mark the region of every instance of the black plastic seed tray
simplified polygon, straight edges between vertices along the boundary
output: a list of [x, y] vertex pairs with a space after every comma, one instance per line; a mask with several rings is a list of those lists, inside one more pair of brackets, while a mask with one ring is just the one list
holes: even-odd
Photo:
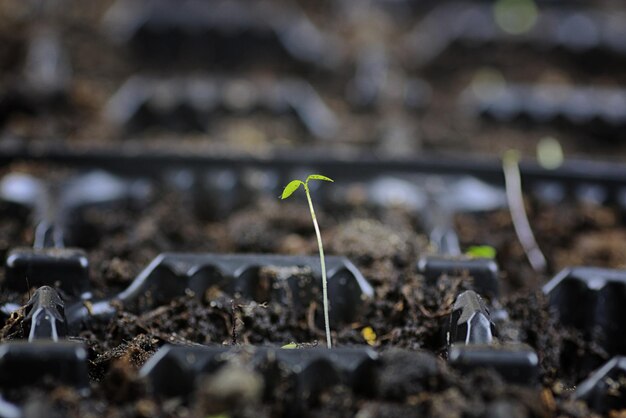
[[626, 357], [622, 356], [617, 356], [610, 360], [600, 368], [594, 372], [577, 387], [575, 394], [575, 398], [586, 401], [591, 408], [597, 412], [605, 414], [612, 410], [620, 411], [626, 408], [626, 393], [624, 389], [623, 383], [626, 378]]
[[461, 346], [453, 345], [449, 348], [448, 359], [449, 363], [455, 368], [463, 372], [468, 372], [479, 369], [488, 369], [493, 370], [499, 374], [506, 380], [513, 383], [524, 385], [536, 385], [539, 380], [539, 360], [537, 354], [532, 348], [525, 344], [508, 344], [506, 345], [465, 345]]
[[21, 386], [51, 385], [61, 384], [70, 386], [84, 392], [90, 389], [87, 367], [87, 351], [83, 345], [73, 342], [57, 342], [42, 340], [27, 342], [18, 341], [0, 344], [0, 386], [3, 390]]
[[338, 64], [340, 57], [337, 41], [322, 32], [294, 5], [278, 7], [270, 2], [220, 1], [212, 2], [210, 8], [202, 0], [189, 0], [182, 3], [169, 0], [147, 1], [135, 1], [120, 0], [114, 4], [105, 17], [104, 27], [114, 41], [128, 45], [140, 62], [163, 66], [175, 63], [183, 66], [188, 60], [200, 67], [234, 68], [261, 62], [282, 62], [301, 63], [320, 68], [333, 68]]
[[4, 286], [8, 289], [21, 292], [25, 291], [31, 286], [51, 285], [59, 288], [68, 294], [78, 297], [89, 295], [90, 288], [89, 277], [89, 264], [87, 255], [82, 249], [61, 248], [52, 250], [48, 249], [16, 248], [9, 253], [6, 260], [6, 276], [4, 280]]
[[444, 275], [454, 277], [464, 277], [471, 278], [473, 287], [475, 291], [488, 297], [496, 297], [499, 293], [499, 269], [495, 260], [484, 258], [473, 258], [460, 256], [456, 257], [432, 256], [421, 258], [417, 264], [417, 269], [426, 279], [433, 286], [438, 279]]
[[256, 111], [279, 117], [292, 114], [308, 134], [316, 138], [329, 140], [336, 135], [338, 127], [338, 119], [311, 85], [304, 80], [294, 79], [286, 79], [268, 82], [263, 85], [257, 85], [243, 79], [196, 75], [185, 77], [159, 78], [143, 76], [135, 76], [127, 81], [110, 100], [105, 111], [107, 117], [114, 124], [132, 132], [141, 131], [149, 128], [160, 127], [179, 132], [209, 130], [212, 123], [225, 114], [243, 115], [250, 114]]
[[[128, 288], [116, 297], [125, 303], [148, 293], [156, 304], [166, 301], [177, 295], [183, 295], [186, 288], [200, 295], [213, 286], [235, 296], [244, 296], [261, 302], [273, 299], [283, 300], [287, 297], [291, 298], [288, 305], [305, 306], [313, 299], [314, 289], [321, 289], [321, 269], [318, 256], [290, 256], [259, 254], [162, 254], [143, 270]], [[345, 257], [327, 256], [326, 264], [330, 302], [333, 307], [330, 315], [334, 321], [344, 322], [354, 320], [362, 307], [365, 300], [373, 297], [373, 289], [356, 267]], [[265, 268], [269, 274], [264, 277], [259, 272]]]
[[[296, 311], [318, 299], [321, 292], [321, 269], [318, 257], [306, 256], [290, 256], [259, 254], [186, 254], [164, 253], [158, 256], [141, 272], [125, 290], [106, 299], [89, 301], [88, 305], [82, 301], [73, 303], [67, 307], [68, 326], [73, 333], [88, 326], [92, 319], [104, 320], [113, 316], [118, 310], [117, 302], [143, 309], [149, 309], [169, 302], [190, 292], [201, 298], [213, 288], [238, 298], [250, 299], [262, 303], [272, 301], [292, 307]], [[332, 324], [344, 324], [357, 320], [368, 302], [373, 296], [373, 289], [357, 268], [346, 257], [326, 256], [330, 310], [330, 320]]]
[[177, 396], [189, 396], [200, 380], [200, 376], [214, 373], [230, 361], [241, 361], [252, 369], [261, 370], [268, 387], [278, 383], [277, 379], [283, 374], [294, 379], [299, 399], [313, 397], [322, 390], [336, 384], [343, 383], [358, 391], [371, 392], [374, 388], [368, 385], [375, 377], [378, 365], [378, 355], [370, 348], [339, 348], [329, 349], [319, 348], [285, 349], [261, 347], [187, 347], [165, 345], [140, 370], [140, 375], [147, 378], [153, 391], [157, 394], [168, 397]]
[[423, 79], [412, 78], [404, 80], [402, 87], [399, 92], [390, 93], [387, 81], [388, 73], [397, 65], [389, 52], [379, 44], [374, 44], [360, 49], [356, 58], [354, 76], [349, 82], [346, 89], [346, 99], [358, 110], [369, 110], [380, 109], [384, 99], [391, 94], [392, 99], [403, 104], [409, 109], [418, 110], [424, 110], [430, 103], [432, 95], [432, 87]]
[[[312, 170], [323, 172], [332, 178], [340, 176], [344, 182], [361, 181], [385, 175], [429, 174], [439, 176], [470, 175], [489, 183], [504, 186], [501, 161], [491, 158], [426, 155], [417, 157], [384, 159], [368, 153], [331, 157], [325, 153], [310, 151], [295, 154], [278, 152], [264, 158], [245, 156], [219, 156], [181, 152], [174, 155], [168, 152], [150, 151], [135, 152], [131, 149], [121, 153], [117, 150], [79, 151], [55, 147], [38, 147], [34, 150], [26, 146], [0, 149], [0, 166], [19, 161], [43, 161], [80, 169], [104, 169], [120, 175], [159, 178], [180, 170], [191, 174], [223, 170], [236, 178], [249, 170], [274, 173], [279, 178], [290, 178], [289, 174]], [[592, 193], [597, 203], [626, 205], [626, 169], [623, 164], [588, 160], [568, 159], [558, 169], [547, 169], [532, 161], [521, 161], [520, 168], [525, 190], [540, 196], [549, 188], [552, 200], [570, 198], [583, 200]]]
[[[603, 349], [610, 356], [626, 354], [626, 340], [622, 337], [626, 331], [623, 319], [626, 314], [626, 271], [586, 267], [576, 267], [562, 271], [544, 286], [543, 290], [548, 296], [551, 304], [560, 322], [581, 332], [586, 340], [591, 341]], [[598, 360], [587, 358], [576, 362], [576, 367], [589, 371], [598, 365]]]
[[573, 86], [548, 84], [506, 84], [502, 85], [489, 85], [471, 88], [462, 96], [462, 103], [477, 115], [500, 122], [509, 122], [515, 120], [526, 120], [536, 124], [555, 123], [559, 122], [579, 127], [586, 127], [592, 129], [615, 132], [626, 124], [626, 92], [619, 88]]
[[438, 5], [419, 22], [407, 39], [407, 43], [413, 52], [414, 63], [419, 66], [426, 65], [434, 60], [451, 46], [460, 44], [475, 48], [501, 43], [529, 45], [540, 51], [559, 50], [575, 55], [580, 55], [601, 51], [609, 55], [622, 56], [626, 55], [626, 30], [626, 18], [621, 14], [577, 7], [550, 7], [540, 8], [535, 19], [527, 16], [527, 20], [521, 19], [514, 24], [499, 16], [492, 3], [456, 2], [445, 2]]
[[0, 183], [0, 196], [3, 201], [20, 205], [30, 209], [32, 222], [35, 226], [33, 248], [15, 248], [9, 251], [5, 265], [4, 288], [24, 293], [30, 286], [50, 285], [59, 288], [69, 296], [86, 298], [90, 298], [89, 263], [86, 252], [79, 248], [68, 248], [64, 245], [71, 239], [72, 230], [76, 225], [75, 217], [82, 211], [95, 207], [115, 207], [123, 206], [133, 201], [144, 201], [150, 191], [139, 182], [125, 182], [111, 175], [99, 171], [60, 180], [41, 179], [25, 174], [7, 174]]
[[51, 28], [43, 25], [32, 34], [25, 49], [20, 73], [12, 83], [10, 87], [0, 91], [0, 128], [10, 115], [19, 113], [33, 115], [43, 115], [68, 106], [68, 101], [71, 69], [66, 52], [61, 45], [59, 33]]

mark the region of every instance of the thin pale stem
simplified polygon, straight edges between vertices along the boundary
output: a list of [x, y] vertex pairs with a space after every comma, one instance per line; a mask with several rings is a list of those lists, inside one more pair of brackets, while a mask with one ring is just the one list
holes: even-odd
[[324, 253], [321, 236], [308, 186], [305, 182], [304, 186], [309, 206], [312, 219], [316, 233], [318, 246], [319, 250], [322, 275], [323, 303], [324, 316], [327, 345], [328, 348], [332, 348], [329, 319], [328, 293], [327, 286], [327, 282]]
[[517, 156], [509, 155], [503, 159], [503, 169], [505, 180], [505, 186], [508, 204], [516, 234], [522, 246], [533, 269], [538, 272], [543, 272], [546, 268], [547, 262], [536, 241], [527, 216], [524, 203], [521, 182], [521, 178]]

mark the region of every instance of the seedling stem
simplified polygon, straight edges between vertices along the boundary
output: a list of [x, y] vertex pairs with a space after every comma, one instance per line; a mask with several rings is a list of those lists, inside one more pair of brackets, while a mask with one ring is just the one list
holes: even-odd
[[311, 180], [320, 180], [334, 182], [331, 178], [317, 174], [312, 174], [307, 177], [306, 181], [294, 180], [289, 183], [284, 189], [280, 199], [286, 199], [298, 189], [300, 185], [303, 185], [307, 198], [312, 220], [316, 234], [318, 247], [319, 251], [322, 276], [323, 306], [324, 313], [325, 329], [327, 344], [327, 348], [332, 348], [329, 319], [328, 293], [327, 286], [327, 282], [324, 253], [321, 235], [314, 208], [312, 201], [308, 183]]

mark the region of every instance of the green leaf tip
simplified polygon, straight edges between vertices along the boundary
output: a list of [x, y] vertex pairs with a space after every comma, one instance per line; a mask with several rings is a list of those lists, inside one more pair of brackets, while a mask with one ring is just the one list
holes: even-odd
[[466, 255], [476, 258], [482, 258], [495, 259], [496, 255], [496, 251], [495, 248], [488, 245], [479, 245], [477, 246], [471, 246], [467, 249]]
[[285, 199], [292, 195], [303, 183], [302, 181], [298, 180], [293, 180], [284, 188], [282, 194], [280, 198]]
[[318, 174], [312, 174], [307, 177], [306, 182], [307, 184], [309, 181], [310, 180], [320, 180], [325, 181], [334, 182], [334, 180], [328, 177]]
[[296, 343], [292, 342], [287, 344], [286, 344], [281, 347], [283, 349], [297, 349], [298, 347]]

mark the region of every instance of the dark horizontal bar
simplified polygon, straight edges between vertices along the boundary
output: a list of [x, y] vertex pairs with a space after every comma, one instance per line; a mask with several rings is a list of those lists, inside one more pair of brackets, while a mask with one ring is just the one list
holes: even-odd
[[[256, 157], [250, 156], [222, 156], [184, 152], [180, 153], [148, 150], [110, 150], [80, 151], [57, 149], [30, 151], [26, 149], [13, 150], [0, 150], [0, 166], [6, 166], [17, 161], [36, 161], [59, 164], [80, 168], [100, 168], [127, 175], [158, 175], [170, 169], [188, 169], [195, 170], [252, 168], [288, 171], [305, 168], [315, 169], [327, 175], [347, 179], [358, 179], [393, 173], [402, 174], [473, 175], [490, 183], [504, 184], [500, 159], [496, 158], [457, 156], [424, 155], [408, 158], [384, 158], [369, 154], [354, 154], [330, 157], [318, 151], [303, 150], [298, 153], [279, 153], [269, 156]], [[521, 176], [528, 182], [553, 181], [568, 184], [600, 184], [610, 187], [626, 186], [626, 164], [599, 161], [570, 159], [557, 169], [544, 169], [536, 161], [525, 160], [520, 163]]]

